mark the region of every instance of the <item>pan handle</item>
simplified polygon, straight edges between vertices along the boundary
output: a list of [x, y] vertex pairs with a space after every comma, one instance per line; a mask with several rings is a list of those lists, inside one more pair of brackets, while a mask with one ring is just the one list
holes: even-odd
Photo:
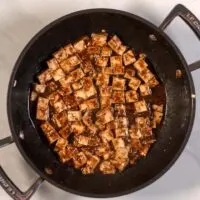
[[[172, 22], [174, 18], [178, 16], [182, 18], [189, 26], [193, 31], [200, 41], [200, 22], [196, 16], [184, 6], [181, 4], [177, 4], [179, 5], [176, 5], [164, 20], [161, 24], [159, 28], [163, 30]], [[189, 65], [190, 72], [191, 71], [192, 71], [200, 68], [200, 60]]]
[[[42, 184], [43, 180], [40, 176], [27, 191], [23, 192], [15, 185], [7, 175], [1, 166], [0, 164], [0, 186], [15, 200], [27, 200], [31, 198], [31, 197], [36, 191], [40, 186]], [[12, 143], [13, 143], [13, 140], [11, 136], [8, 137], [0, 140], [0, 148]]]

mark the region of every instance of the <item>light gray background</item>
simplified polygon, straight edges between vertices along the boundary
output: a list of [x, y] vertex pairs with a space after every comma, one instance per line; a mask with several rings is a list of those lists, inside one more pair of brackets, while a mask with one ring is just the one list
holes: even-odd
[[[166, 1], [156, 0], [67, 0], [2, 0], [0, 2], [0, 139], [11, 134], [8, 126], [6, 110], [6, 98], [7, 86], [12, 69], [16, 60], [26, 43], [42, 28], [47, 24], [59, 17], [78, 10], [89, 8], [112, 8], [124, 10], [141, 16], [158, 26], [176, 3], [181, 3], [186, 6], [200, 19], [200, 0], [168, 0]], [[200, 77], [200, 69], [192, 73], [195, 83], [197, 103], [197, 113], [194, 126], [190, 140], [186, 148], [181, 156], [172, 168], [162, 177], [150, 186], [133, 194], [117, 198], [116, 200], [134, 199], [139, 200], [200, 200], [200, 124], [199, 126], [200, 119], [200, 90], [200, 82], [197, 77]], [[6, 171], [16, 184], [23, 190], [27, 189], [37, 176], [27, 165], [14, 144], [0, 150], [0, 164], [4, 167]], [[200, 59], [200, 41], [198, 41], [190, 30], [181, 20], [177, 19], [170, 26], [166, 31], [179, 47], [189, 63]], [[32, 198], [34, 200], [61, 200], [65, 199], [76, 200], [84, 200], [86, 198], [73, 195], [60, 190], [45, 182]], [[0, 187], [0, 200], [9, 200], [10, 198]]]

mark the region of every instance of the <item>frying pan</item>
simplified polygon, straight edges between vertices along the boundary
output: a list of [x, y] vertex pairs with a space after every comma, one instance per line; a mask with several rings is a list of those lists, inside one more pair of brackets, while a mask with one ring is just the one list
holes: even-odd
[[[21, 192], [8, 177], [0, 166], [0, 184], [13, 199], [21, 200], [25, 200], [29, 199], [40, 185], [45, 180], [58, 187], [69, 192], [84, 196], [95, 197], [112, 197], [127, 194], [143, 188], [156, 180], [160, 177], [172, 166], [183, 150], [189, 138], [193, 124], [195, 109], [195, 94], [193, 82], [190, 71], [200, 68], [200, 60], [188, 66], [184, 58], [176, 46], [163, 31], [176, 16], [180, 17], [186, 22], [200, 40], [200, 22], [191, 12], [182, 5], [178, 4], [170, 13], [158, 28], [149, 22], [139, 17], [129, 13], [117, 10], [105, 9], [99, 9], [85, 10], [73, 13], [60, 18], [48, 25], [37, 34], [28, 44], [24, 49], [17, 61], [13, 70], [8, 88], [7, 105], [7, 110], [9, 123], [12, 136], [6, 138], [0, 141], [0, 147], [14, 142], [25, 159], [40, 177], [26, 192]], [[104, 29], [111, 33], [117, 33], [124, 42], [124, 43], [146, 54], [154, 67], [154, 69], [160, 80], [164, 83], [166, 95], [166, 111], [163, 125], [157, 132], [157, 141], [151, 150], [147, 158], [140, 161], [134, 166], [130, 167], [122, 172], [114, 175], [109, 175], [95, 174], [86, 176], [69, 166], [64, 165], [59, 162], [56, 156], [42, 137], [38, 130], [34, 125], [34, 120], [31, 116], [32, 108], [29, 104], [29, 89], [31, 84], [34, 80], [34, 75], [43, 67], [44, 63], [55, 50], [67, 43], [83, 35], [102, 30]], [[176, 78], [176, 69], [180, 69], [183, 73], [183, 77], [179, 79]], [[47, 167], [53, 173], [47, 173]]]

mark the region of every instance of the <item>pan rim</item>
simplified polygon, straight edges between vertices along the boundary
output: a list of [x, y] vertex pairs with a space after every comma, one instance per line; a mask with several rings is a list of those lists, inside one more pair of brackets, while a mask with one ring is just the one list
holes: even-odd
[[137, 187], [122, 191], [117, 193], [109, 194], [99, 194], [78, 192], [78, 191], [65, 187], [49, 178], [45, 173], [40, 171], [32, 161], [26, 154], [26, 153], [21, 146], [15, 130], [14, 128], [11, 111], [11, 101], [12, 87], [15, 79], [15, 75], [17, 71], [20, 66], [21, 61], [28, 50], [37, 39], [41, 35], [48, 31], [53, 26], [69, 18], [79, 15], [93, 13], [98, 13], [103, 12], [119, 14], [123, 15], [127, 17], [133, 18], [148, 26], [163, 36], [166, 40], [172, 47], [181, 61], [189, 79], [189, 83], [191, 94], [195, 94], [194, 84], [192, 77], [185, 59], [180, 51], [173, 41], [170, 39], [168, 35], [164, 33], [161, 29], [157, 27], [153, 24], [145, 19], [136, 15], [125, 11], [113, 9], [101, 8], [91, 9], [81, 10], [68, 14], [57, 19], [50, 23], [44, 27], [33, 37], [30, 40], [24, 48], [18, 58], [13, 68], [8, 86], [7, 99], [7, 111], [9, 126], [12, 135], [15, 143], [21, 154], [24, 158], [27, 163], [31, 166], [34, 171], [45, 180], [57, 187], [65, 191], [78, 195], [87, 197], [106, 198], [111, 197], [115, 197], [129, 194], [137, 191], [144, 188], [157, 180], [169, 170], [173, 165], [179, 157], [184, 149], [191, 134], [194, 121], [195, 114], [196, 100], [193, 98], [191, 101], [191, 112], [188, 127], [185, 138], [179, 150], [174, 157], [165, 168], [158, 173], [158, 174], [148, 181], [141, 185]]

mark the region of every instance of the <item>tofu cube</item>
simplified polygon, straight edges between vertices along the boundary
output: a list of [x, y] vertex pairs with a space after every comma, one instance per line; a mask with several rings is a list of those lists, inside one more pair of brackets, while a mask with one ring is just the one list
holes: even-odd
[[147, 84], [141, 84], [139, 88], [141, 96], [147, 96], [152, 94], [152, 92], [150, 88]]
[[56, 90], [58, 87], [58, 85], [54, 82], [56, 81], [50, 81], [46, 83], [46, 89], [48, 92], [52, 92]]
[[72, 84], [72, 86], [73, 90], [77, 90], [82, 88], [83, 86], [81, 81], [78, 81]]
[[105, 68], [104, 67], [102, 71], [104, 71], [102, 72], [109, 75], [113, 74], [113, 67], [106, 67]]
[[78, 155], [78, 151], [77, 148], [71, 145], [67, 145], [65, 149], [63, 149], [60, 151], [58, 153], [60, 160], [62, 163], [66, 163], [66, 162], [71, 160], [77, 153]]
[[69, 125], [68, 124], [66, 125], [62, 128], [60, 129], [58, 133], [59, 133], [60, 137], [65, 138], [63, 139], [67, 139], [71, 132], [70, 129]]
[[108, 57], [96, 57], [95, 60], [95, 65], [102, 67], [106, 67], [109, 59]]
[[124, 91], [113, 91], [112, 96], [112, 103], [125, 103], [125, 98]]
[[67, 75], [69, 76], [62, 77], [64, 78], [59, 79], [59, 82], [63, 88], [68, 88], [72, 82], [73, 81], [71, 76]]
[[35, 101], [37, 99], [38, 95], [35, 91], [33, 91], [31, 92], [30, 101]]
[[105, 124], [110, 122], [114, 120], [113, 114], [110, 108], [105, 108], [101, 110], [96, 114], [97, 119], [96, 123], [97, 121], [97, 124], [101, 124], [99, 123]]
[[86, 110], [91, 110], [99, 108], [99, 104], [97, 98], [92, 98], [94, 99], [90, 99], [85, 101], [79, 105], [81, 111]]
[[66, 95], [62, 97], [64, 102], [66, 106], [67, 111], [68, 110], [72, 109], [76, 109], [77, 108], [78, 110], [78, 102], [74, 95]]
[[88, 46], [87, 49], [87, 54], [92, 55], [100, 55], [101, 48], [98, 46]]
[[100, 86], [104, 85], [108, 85], [109, 83], [109, 75], [103, 73], [99, 73], [96, 80], [96, 85]]
[[112, 102], [111, 103], [111, 98], [108, 96], [101, 96], [100, 98], [101, 108], [110, 107]]
[[124, 75], [125, 70], [124, 66], [115, 66], [117, 67], [113, 67], [113, 74], [118, 75]]
[[136, 60], [134, 54], [132, 50], [131, 50], [127, 51], [127, 52], [123, 54], [123, 59], [124, 65], [129, 65], [135, 62]]
[[150, 81], [154, 76], [153, 73], [148, 69], [143, 70], [142, 72], [138, 73], [139, 77], [146, 83]]
[[69, 44], [65, 46], [64, 45], [64, 49], [68, 57], [71, 56], [76, 53], [76, 51], [72, 45], [73, 44]]
[[128, 126], [128, 121], [127, 117], [117, 117], [115, 120], [115, 128], [127, 128]]
[[100, 165], [99, 170], [100, 168], [100, 171], [104, 174], [115, 174], [116, 172], [115, 166], [109, 161], [103, 161]]
[[81, 119], [81, 112], [79, 111], [68, 111], [68, 121], [80, 121]]
[[59, 101], [61, 98], [60, 94], [56, 92], [52, 92], [54, 93], [51, 93], [48, 97], [50, 105], [53, 106], [55, 102]]
[[133, 90], [128, 90], [130, 91], [127, 91], [125, 95], [126, 95], [126, 102], [130, 103], [135, 102], [138, 100], [138, 93], [137, 92]]
[[128, 129], [129, 128], [118, 128], [116, 129], [115, 130], [115, 134], [116, 138], [120, 137], [124, 137], [128, 136], [128, 132], [129, 134]]
[[84, 77], [82, 80], [83, 89], [87, 98], [88, 98], [96, 94], [97, 92], [94, 86], [92, 79], [89, 77]]
[[86, 164], [87, 160], [87, 158], [85, 154], [82, 152], [80, 152], [73, 157], [73, 161], [75, 168], [79, 169], [81, 167]]
[[40, 93], [44, 93], [46, 88], [46, 85], [44, 84], [36, 84], [38, 83], [34, 84], [34, 88], [35, 92]]
[[150, 79], [147, 83], [149, 86], [150, 87], [152, 88], [157, 86], [158, 84], [159, 86], [159, 81], [157, 80], [155, 76], [152, 76], [154, 77]]
[[60, 48], [58, 51], [53, 54], [54, 57], [57, 61], [59, 63], [64, 60], [68, 57], [66, 52], [65, 52], [64, 48]]
[[126, 106], [123, 104], [115, 104], [114, 109], [115, 111], [115, 115], [116, 117], [121, 116], [126, 116]]
[[56, 81], [60, 80], [60, 79], [65, 77], [65, 75], [64, 71], [60, 68], [57, 69], [51, 72], [51, 74], [54, 80]]
[[66, 105], [65, 105], [63, 100], [61, 99], [57, 101], [53, 104], [53, 105], [55, 112], [59, 113], [65, 110], [66, 109]]
[[97, 156], [91, 155], [88, 160], [85, 167], [83, 168], [82, 169], [82, 173], [85, 174], [90, 174], [94, 173], [94, 170], [98, 164], [99, 164], [100, 160]]
[[125, 86], [126, 80], [122, 78], [114, 77], [113, 76], [112, 89], [115, 90], [125, 90]]
[[93, 124], [92, 116], [92, 112], [90, 111], [86, 111], [83, 116], [82, 119], [83, 123], [87, 126], [91, 126], [89, 125]]
[[103, 142], [106, 143], [112, 141], [114, 137], [112, 131], [110, 129], [106, 129], [106, 130], [101, 131], [99, 134]]
[[156, 111], [154, 111], [153, 114], [153, 118], [156, 123], [159, 124], [161, 123], [163, 117], [163, 113]]
[[88, 60], [83, 60], [81, 64], [80, 65], [80, 66], [83, 70], [85, 74], [86, 73], [90, 72], [93, 68], [91, 61], [87, 59]]
[[51, 73], [49, 69], [46, 70], [39, 74], [37, 78], [38, 78], [39, 82], [42, 84], [44, 84], [52, 79]]
[[49, 60], [48, 59], [47, 64], [49, 69], [53, 71], [57, 69], [58, 67], [59, 69], [59, 64], [55, 58], [53, 58]]
[[141, 81], [137, 78], [134, 77], [130, 79], [128, 86], [132, 89], [136, 91], [140, 85], [141, 83]]
[[135, 128], [130, 128], [129, 130], [129, 134], [132, 139], [138, 139], [142, 138], [142, 133], [140, 128], [137, 128], [133, 127]]
[[164, 108], [163, 104], [159, 105], [153, 104], [152, 107], [154, 111], [155, 109], [155, 111], [163, 113], [164, 109]]
[[108, 57], [110, 57], [112, 53], [112, 49], [108, 46], [103, 46], [101, 50], [101, 56]]
[[128, 79], [132, 79], [135, 75], [135, 70], [133, 69], [129, 69], [129, 68], [125, 70], [125, 74], [124, 77]]
[[136, 117], [135, 119], [135, 123], [137, 128], [142, 128], [143, 129], [147, 127], [148, 126], [150, 126], [150, 119], [147, 117]]
[[108, 35], [107, 33], [97, 33], [99, 34], [95, 33], [92, 33], [91, 35], [92, 41], [92, 45], [97, 46], [103, 46], [107, 43], [107, 39]]
[[71, 132], [78, 135], [78, 134], [82, 134], [85, 130], [85, 127], [82, 122], [78, 121], [74, 121], [76, 122], [72, 122], [71, 127]]
[[54, 151], [59, 152], [60, 150], [65, 149], [66, 145], [67, 147], [68, 141], [67, 140], [61, 137], [57, 140], [57, 141], [55, 145]]
[[120, 39], [115, 35], [109, 40], [108, 44], [112, 49], [113, 50], [118, 54], [121, 55], [126, 51], [126, 46], [122, 45], [122, 43]]
[[83, 51], [85, 48], [86, 50], [86, 45], [84, 40], [80, 40], [75, 43], [74, 44], [74, 49], [79, 53]]
[[90, 138], [86, 136], [82, 135], [77, 135], [75, 138], [75, 142], [76, 140], [77, 144], [79, 147], [84, 146], [88, 146]]
[[45, 98], [41, 97], [39, 97], [38, 100], [37, 104], [36, 119], [41, 120], [48, 120], [49, 114], [49, 100]]
[[143, 58], [140, 58], [133, 64], [136, 70], [140, 73], [143, 71], [147, 69], [148, 65]]
[[137, 113], [146, 112], [147, 110], [146, 102], [143, 100], [139, 101], [138, 101], [134, 103], [135, 111]]
[[122, 56], [112, 56], [111, 55], [110, 60], [111, 67], [119, 67], [123, 66], [122, 60]]
[[112, 87], [111, 86], [103, 85], [105, 86], [101, 86], [99, 89], [100, 93], [100, 96], [105, 96], [110, 97], [112, 93]]
[[121, 138], [114, 138], [112, 141], [112, 143], [114, 147], [115, 150], [117, 150], [117, 149], [125, 147], [125, 143], [123, 139]]
[[74, 95], [78, 102], [79, 101], [86, 100], [88, 97], [84, 89], [83, 88], [75, 91], [74, 90]]
[[58, 128], [60, 128], [66, 125], [68, 118], [66, 111], [62, 111], [64, 112], [54, 114], [52, 118], [53, 122], [55, 123]]
[[77, 69], [71, 72], [72, 81], [75, 82], [79, 80], [85, 76], [85, 75], [81, 68], [77, 68]]

